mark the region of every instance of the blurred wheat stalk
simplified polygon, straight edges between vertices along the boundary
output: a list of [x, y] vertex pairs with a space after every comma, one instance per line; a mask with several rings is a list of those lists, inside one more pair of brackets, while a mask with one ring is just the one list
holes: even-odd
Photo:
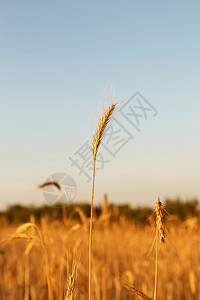
[[[14, 234], [10, 235], [9, 234], [8, 241], [11, 241], [17, 239], [30, 241], [25, 251], [26, 261], [26, 267], [25, 288], [25, 299], [29, 298], [28, 297], [29, 292], [27, 287], [29, 283], [29, 276], [28, 272], [29, 266], [28, 257], [33, 246], [34, 246], [34, 242], [39, 242], [42, 248], [44, 256], [46, 272], [47, 283], [48, 289], [48, 300], [52, 300], [52, 296], [53, 286], [50, 272], [49, 261], [46, 247], [42, 234], [39, 229], [34, 223], [24, 223], [23, 225], [19, 226]], [[31, 233], [31, 234], [27, 231], [30, 229], [35, 229], [35, 233]]]

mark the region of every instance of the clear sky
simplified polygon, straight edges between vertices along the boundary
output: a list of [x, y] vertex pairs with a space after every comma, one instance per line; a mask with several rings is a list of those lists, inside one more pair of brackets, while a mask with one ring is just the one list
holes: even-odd
[[[134, 205], [154, 205], [157, 195], [162, 198], [180, 196], [184, 199], [194, 197], [200, 197], [200, 141], [199, 137], [200, 125], [200, 37], [200, 1], [84, 1], [37, 1], [13, 0], [0, 2], [0, 161], [1, 166], [0, 179], [0, 209], [12, 203], [33, 204], [44, 204], [44, 198], [36, 186], [52, 174], [61, 172], [69, 174], [77, 183], [77, 193], [75, 201], [90, 201], [91, 185], [83, 175], [79, 176], [78, 168], [72, 166], [69, 157], [74, 157], [75, 153], [91, 136], [90, 124], [93, 129], [92, 114], [97, 121], [98, 112], [99, 92], [103, 93], [105, 85], [115, 84], [115, 101], [128, 97], [138, 91], [154, 106], [158, 113], [155, 117], [150, 117], [142, 124], [140, 133], [134, 132], [135, 139], [131, 140], [97, 173], [96, 180], [95, 203], [100, 203], [106, 191], [109, 201], [123, 204], [128, 202]], [[121, 119], [123, 126], [130, 131], [130, 125]]]

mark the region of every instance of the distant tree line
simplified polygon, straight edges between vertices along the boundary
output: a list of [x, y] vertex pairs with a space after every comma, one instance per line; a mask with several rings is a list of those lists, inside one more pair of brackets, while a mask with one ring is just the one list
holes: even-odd
[[173, 200], [171, 199], [166, 199], [165, 202], [165, 208], [168, 214], [176, 215], [183, 221], [186, 219], [190, 217], [198, 216], [200, 213], [200, 208], [199, 203], [197, 199], [194, 199], [183, 201], [179, 198], [177, 198]]
[[[61, 205], [57, 207], [52, 206], [44, 205], [40, 207], [28, 206], [17, 205], [13, 205], [8, 207], [5, 211], [0, 211], [0, 220], [5, 219], [10, 223], [16, 222], [18, 223], [27, 222], [30, 220], [30, 216], [33, 215], [36, 220], [40, 220], [42, 216], [46, 215], [53, 219], [57, 219], [58, 220], [63, 218], [63, 213]], [[132, 208], [129, 204], [123, 205], [117, 205], [112, 204], [107, 207], [110, 216], [110, 221], [119, 221], [121, 217], [125, 218], [127, 220], [134, 221], [140, 223], [148, 223], [149, 217], [153, 215], [153, 209], [148, 207], [140, 207]], [[178, 198], [176, 199], [166, 199], [164, 203], [165, 209], [169, 215], [176, 215], [182, 222], [189, 217], [200, 216], [200, 208], [199, 203], [197, 199], [183, 201]], [[88, 218], [90, 215], [90, 205], [87, 203], [72, 203], [74, 204], [65, 205], [65, 210], [68, 217], [76, 207], [79, 207]], [[101, 215], [103, 211], [103, 207], [99, 206], [95, 208], [95, 214], [97, 218]], [[74, 219], [81, 217], [76, 213], [72, 215]]]

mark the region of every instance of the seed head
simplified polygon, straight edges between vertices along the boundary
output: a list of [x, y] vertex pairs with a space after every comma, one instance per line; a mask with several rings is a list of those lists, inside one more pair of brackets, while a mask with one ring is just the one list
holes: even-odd
[[100, 119], [98, 123], [98, 126], [96, 130], [95, 136], [93, 136], [92, 144], [91, 149], [92, 147], [93, 158], [95, 162], [96, 158], [97, 152], [101, 142], [103, 135], [105, 132], [107, 126], [110, 121], [113, 114], [116, 109], [117, 104], [115, 103], [116, 104], [111, 104]]
[[156, 217], [156, 226], [160, 236], [160, 241], [164, 243], [166, 235], [165, 222], [165, 211], [162, 204], [160, 200], [160, 198], [158, 198], [158, 200], [156, 202], [156, 207], [154, 212]]

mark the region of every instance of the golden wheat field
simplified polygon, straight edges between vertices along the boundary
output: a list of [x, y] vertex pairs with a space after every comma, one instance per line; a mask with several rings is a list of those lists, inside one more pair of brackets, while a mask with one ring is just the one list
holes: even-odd
[[[1, 277], [0, 284], [0, 300], [7, 300], [15, 299], [22, 300], [47, 300], [78, 299], [83, 300], [88, 299], [88, 258], [89, 236], [89, 219], [77, 208], [81, 218], [79, 222], [66, 217], [63, 221], [57, 221], [43, 216], [38, 224], [32, 216], [29, 224], [10, 225], [4, 220], [1, 225], [1, 243], [0, 266]], [[155, 231], [153, 219], [150, 226], [138, 226], [134, 223], [121, 218], [119, 222], [109, 222], [109, 216], [104, 213], [99, 219], [94, 219], [93, 234], [91, 281], [91, 299], [103, 300], [110, 299], [144, 299], [153, 298], [154, 288], [155, 258]], [[158, 272], [157, 299], [176, 300], [200, 299], [200, 226], [194, 219], [190, 219], [185, 222], [174, 221], [170, 216], [166, 224], [167, 228], [166, 241], [158, 244]], [[133, 287], [142, 292], [149, 297], [137, 295]]]

